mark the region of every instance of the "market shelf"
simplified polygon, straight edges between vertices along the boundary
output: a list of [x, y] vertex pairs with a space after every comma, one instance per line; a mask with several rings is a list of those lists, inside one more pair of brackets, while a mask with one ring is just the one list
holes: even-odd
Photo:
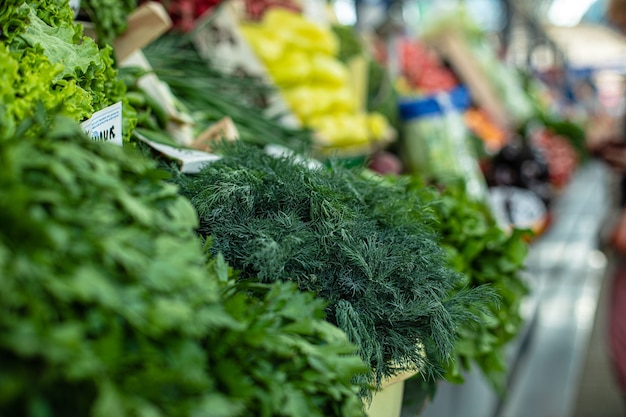
[[[526, 328], [515, 342], [510, 345], [510, 369], [508, 390], [505, 398], [498, 398], [478, 370], [468, 371], [464, 385], [441, 383], [433, 402], [427, 405], [419, 414], [407, 407], [403, 410], [403, 417], [526, 417], [567, 417], [572, 414], [579, 382], [592, 329], [601, 286], [606, 267], [606, 259], [599, 249], [599, 233], [610, 207], [609, 182], [609, 171], [600, 163], [590, 162], [579, 169], [573, 180], [555, 202], [553, 209], [554, 220], [549, 230], [533, 243], [527, 261], [527, 274], [531, 282], [532, 293], [524, 307], [527, 323]], [[405, 391], [405, 398], [410, 399], [411, 391]]]

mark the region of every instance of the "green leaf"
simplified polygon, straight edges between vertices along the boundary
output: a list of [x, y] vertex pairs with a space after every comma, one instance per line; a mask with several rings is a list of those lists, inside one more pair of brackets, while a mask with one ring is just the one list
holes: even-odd
[[462, 254], [463, 258], [470, 262], [476, 258], [480, 254], [484, 251], [485, 245], [484, 241], [477, 239], [469, 239], [467, 244], [463, 248]]
[[110, 381], [105, 380], [98, 383], [99, 391], [98, 396], [93, 408], [92, 415], [95, 417], [101, 417], [118, 416], [122, 417], [126, 416], [125, 408], [123, 405], [122, 399], [116, 390], [114, 386]]
[[512, 238], [509, 242], [506, 251], [509, 257], [516, 265], [521, 266], [526, 258], [528, 252], [528, 248], [526, 243], [520, 239]]
[[199, 406], [192, 412], [191, 417], [231, 417], [240, 416], [244, 409], [244, 405], [240, 402], [234, 400], [222, 395], [216, 394], [210, 394], [212, 395], [207, 395], [199, 401]]
[[98, 66], [100, 57], [98, 48], [92, 39], [85, 37], [79, 46], [73, 43], [75, 31], [72, 26], [51, 27], [38, 17], [33, 8], [25, 3], [21, 7], [28, 11], [28, 16], [29, 24], [26, 28], [25, 32], [20, 35], [30, 46], [40, 46], [52, 63], [63, 64], [63, 71], [57, 77], [55, 81], [68, 77], [74, 78], [89, 71], [91, 66]]
[[[513, 339], [521, 327], [520, 304], [528, 290], [521, 278], [521, 273], [527, 253], [527, 246], [525, 239], [528, 235], [527, 231], [514, 229], [509, 235], [500, 229], [485, 203], [470, 199], [463, 186], [458, 184], [445, 184], [442, 188], [440, 201], [435, 201], [443, 244], [447, 247], [450, 254], [448, 258], [449, 265], [464, 275], [464, 279], [460, 280], [457, 289], [462, 292], [465, 286], [475, 287], [485, 283], [498, 295], [498, 299], [492, 301], [485, 306], [476, 305], [471, 308], [481, 319], [478, 325], [459, 328], [455, 353], [458, 361], [449, 367], [445, 378], [459, 383], [459, 368], [468, 368], [472, 362], [478, 365], [482, 371], [493, 384], [501, 384], [505, 376], [505, 365], [485, 359], [502, 356], [508, 342]], [[493, 386], [499, 393], [505, 387], [501, 385]]]

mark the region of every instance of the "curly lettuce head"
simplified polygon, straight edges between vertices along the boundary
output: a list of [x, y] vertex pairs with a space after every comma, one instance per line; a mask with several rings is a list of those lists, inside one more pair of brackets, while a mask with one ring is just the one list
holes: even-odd
[[73, 22], [73, 13], [67, 0], [29, 0], [27, 3], [23, 0], [4, 0], [2, 9], [0, 7], [0, 40], [7, 43], [12, 42], [15, 37], [24, 32], [29, 22], [28, 18], [29, 10], [34, 10], [39, 19], [43, 20], [48, 26], [57, 27], [72, 25], [76, 31], [76, 36], [73, 42], [79, 42], [82, 37], [82, 26]]
[[[73, 14], [66, 0], [45, 0], [26, 2], [14, 0], [7, 0], [7, 4], [0, 12], [0, 44], [4, 44], [2, 52], [11, 54], [13, 59], [0, 61], [0, 74], [9, 79], [16, 74], [10, 61], [26, 56], [31, 57], [28, 63], [20, 62], [17, 74], [21, 76], [28, 72], [31, 76], [20, 82], [24, 91], [43, 91], [44, 95], [39, 99], [48, 110], [60, 102], [68, 101], [60, 109], [61, 113], [80, 121], [91, 116], [94, 112], [119, 101], [124, 101], [124, 127], [125, 137], [129, 137], [135, 122], [135, 113], [124, 99], [126, 86], [118, 79], [110, 46], [100, 49], [92, 39], [82, 36], [82, 26], [74, 23]], [[24, 97], [17, 89], [14, 96], [3, 92], [0, 106], [16, 109], [13, 113], [3, 115], [3, 126], [9, 124], [8, 117], [14, 117], [12, 124], [30, 115], [28, 105], [37, 96], [31, 93], [24, 102]], [[24, 67], [36, 64], [37, 72]], [[59, 98], [51, 99], [49, 94], [60, 94]], [[16, 107], [13, 101], [20, 101], [21, 105]], [[3, 89], [12, 88], [3, 85]]]
[[38, 103], [49, 109], [55, 109], [64, 115], [76, 120], [81, 120], [90, 116], [92, 99], [87, 91], [79, 87], [74, 79], [56, 79], [63, 71], [63, 65], [53, 63], [42, 53], [41, 48], [31, 48], [19, 51], [10, 52], [6, 45], [0, 44], [0, 109], [0, 133], [5, 134], [12, 132], [17, 122], [31, 116], [34, 109]]

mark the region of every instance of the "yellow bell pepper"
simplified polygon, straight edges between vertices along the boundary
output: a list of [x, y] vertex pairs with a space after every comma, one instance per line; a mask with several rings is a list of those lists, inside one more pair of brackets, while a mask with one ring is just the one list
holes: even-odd
[[333, 101], [330, 111], [334, 113], [354, 113], [357, 108], [357, 101], [353, 94], [351, 89], [346, 85], [345, 85], [338, 88], [334, 88], [331, 93], [333, 98], [332, 103]]
[[314, 53], [311, 58], [312, 60], [312, 66], [313, 70], [311, 75], [312, 81], [325, 84], [337, 85], [339, 86], [348, 84], [349, 79], [348, 70], [346, 66], [337, 59], [331, 56], [320, 53]]
[[280, 87], [286, 87], [296, 85], [307, 81], [312, 71], [312, 66], [307, 54], [297, 50], [287, 49], [279, 60], [266, 63], [267, 68], [275, 83]]
[[241, 26], [241, 30], [243, 35], [249, 43], [256, 55], [265, 63], [278, 61], [284, 53], [285, 45], [281, 38], [274, 33], [257, 24], [252, 24], [248, 23]]
[[334, 89], [322, 86], [318, 86], [313, 84], [312, 88], [313, 92], [313, 99], [315, 102], [315, 115], [326, 114], [330, 112], [334, 103]]
[[242, 27], [243, 33], [253, 49], [264, 63], [270, 75], [281, 91], [285, 100], [295, 115], [299, 118], [303, 125], [317, 131], [316, 140], [318, 145], [339, 149], [365, 145], [383, 139], [389, 130], [389, 125], [385, 117], [378, 113], [367, 114], [359, 111], [359, 104], [350, 84], [350, 73], [348, 67], [336, 58], [338, 50], [338, 40], [330, 29], [317, 25], [294, 12], [279, 8], [273, 8], [265, 13], [263, 20], [260, 24], [247, 24]]
[[373, 112], [368, 114], [366, 119], [370, 138], [375, 141], [383, 140], [389, 131], [390, 126], [386, 118], [381, 114], [377, 112]]
[[279, 7], [275, 7], [266, 12], [261, 23], [266, 29], [274, 32], [279, 36], [283, 37], [285, 41], [304, 50], [324, 52], [330, 55], [335, 55], [338, 51], [339, 47], [339, 43], [333, 32], [329, 29], [318, 25], [310, 21], [299, 14]]
[[316, 95], [314, 89], [306, 85], [304, 86], [299, 86], [291, 88], [287, 88], [283, 90], [283, 95], [292, 111], [296, 114], [302, 123], [306, 124], [308, 119], [310, 119], [314, 114], [318, 112], [317, 108], [318, 104], [316, 102]]
[[301, 85], [283, 89], [283, 94], [290, 107], [305, 125], [308, 125], [308, 121], [312, 118], [318, 116], [335, 113], [351, 113], [354, 109], [354, 101], [349, 93], [348, 89], [344, 87], [334, 87], [318, 86], [313, 83], [308, 85]]
[[311, 120], [311, 126], [320, 134], [318, 144], [325, 146], [342, 146], [362, 144], [368, 142], [368, 135], [366, 119], [364, 115], [344, 113], [342, 114], [320, 116]]

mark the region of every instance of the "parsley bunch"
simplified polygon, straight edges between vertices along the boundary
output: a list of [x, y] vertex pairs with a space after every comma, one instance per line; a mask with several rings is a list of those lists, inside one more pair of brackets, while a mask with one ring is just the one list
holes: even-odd
[[240, 143], [223, 146], [223, 158], [192, 176], [177, 175], [175, 179], [183, 195], [189, 198], [199, 214], [201, 235], [215, 237], [210, 253], [219, 253], [240, 272], [240, 279], [273, 282], [277, 280], [295, 282], [301, 290], [314, 292], [329, 303], [326, 309], [327, 320], [344, 330], [352, 342], [359, 346], [360, 355], [373, 369], [366, 381], [378, 384], [385, 378], [406, 370], [419, 370], [424, 377], [437, 377], [452, 359], [458, 327], [476, 322], [478, 317], [468, 305], [479, 307], [494, 299], [493, 291], [480, 287], [450, 295], [462, 277], [447, 266], [444, 250], [438, 245], [432, 222], [433, 210], [416, 191], [407, 193], [402, 187], [364, 176], [359, 172], [338, 167], [310, 169], [293, 157], [275, 158], [249, 145]]
[[452, 362], [446, 373], [447, 380], [459, 383], [464, 381], [462, 371], [476, 364], [498, 392], [502, 393], [505, 388], [506, 378], [506, 346], [521, 330], [523, 323], [520, 308], [528, 289], [527, 284], [522, 274], [528, 249], [525, 240], [530, 231], [516, 229], [506, 233], [498, 224], [486, 203], [471, 198], [461, 183], [449, 183], [444, 186], [439, 193], [433, 194], [435, 211], [442, 239], [442, 245], [446, 249], [451, 267], [462, 274], [464, 279], [463, 284], [473, 287], [488, 284], [499, 296], [498, 300], [489, 304], [486, 313], [480, 313], [484, 320], [481, 326], [458, 328], [459, 340], [455, 349], [456, 361]]

